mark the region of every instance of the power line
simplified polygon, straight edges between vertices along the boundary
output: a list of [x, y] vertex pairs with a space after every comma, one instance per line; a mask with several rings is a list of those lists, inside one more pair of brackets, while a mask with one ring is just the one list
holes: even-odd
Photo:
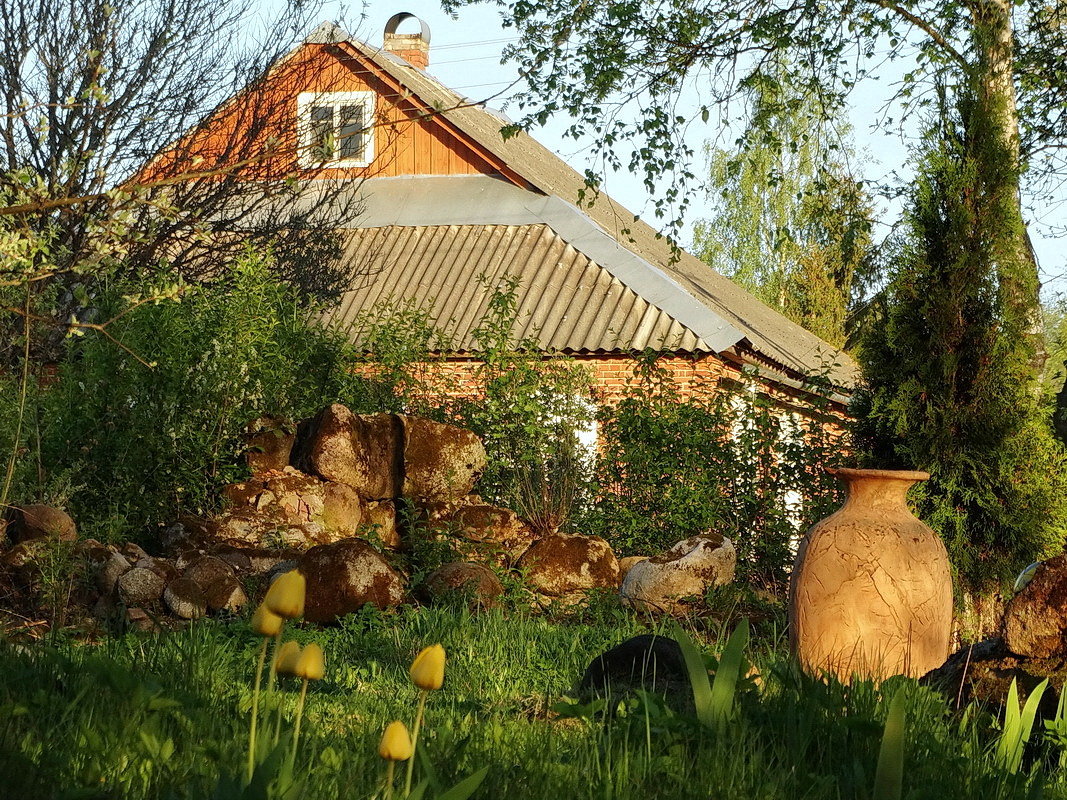
[[450, 64], [493, 59], [499, 59], [499, 54], [494, 54], [486, 56], [474, 57], [440, 61], [434, 61], [432, 65], [437, 66], [445, 64]]
[[509, 37], [496, 39], [467, 42], [461, 42], [434, 46], [432, 50], [441, 50], [452, 49], [460, 47], [470, 47], [494, 44], [499, 44], [517, 41], [519, 37]]

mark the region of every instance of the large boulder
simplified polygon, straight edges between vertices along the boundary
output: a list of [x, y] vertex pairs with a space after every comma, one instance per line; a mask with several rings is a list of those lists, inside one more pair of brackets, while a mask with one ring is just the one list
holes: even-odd
[[632, 565], [628, 571], [620, 589], [624, 601], [641, 610], [672, 612], [680, 610], [683, 598], [703, 596], [709, 587], [725, 584], [733, 580], [736, 562], [736, 551], [729, 539], [713, 532], [690, 537], [677, 543], [664, 553]]
[[460, 598], [475, 608], [490, 608], [499, 604], [499, 599], [504, 593], [503, 585], [495, 573], [484, 565], [468, 562], [457, 562], [444, 565], [433, 571], [425, 580], [422, 586], [422, 593], [431, 601], [446, 601], [452, 598]]
[[1021, 656], [1044, 659], [1067, 656], [1067, 554], [1057, 556], [1038, 565], [1030, 581], [1008, 604], [1003, 621], [1003, 642], [1011, 652]]
[[458, 499], [470, 494], [475, 482], [487, 464], [486, 452], [480, 438], [469, 430], [416, 417], [401, 417], [404, 432], [403, 479], [402, 493], [404, 497], [437, 500]]
[[13, 507], [8, 512], [6, 531], [12, 542], [17, 543], [38, 538], [50, 538], [62, 541], [75, 541], [77, 537], [76, 525], [70, 516], [61, 510], [47, 505], [33, 504]]
[[186, 578], [180, 578], [167, 585], [162, 597], [167, 607], [172, 613], [181, 618], [190, 620], [204, 616], [207, 611], [207, 600], [203, 589], [195, 582]]
[[554, 533], [539, 539], [520, 558], [517, 565], [525, 574], [528, 587], [538, 593], [555, 598], [561, 598], [596, 588], [616, 588], [618, 584], [619, 567], [618, 562], [608, 543], [600, 537], [575, 534]]
[[348, 539], [337, 543], [313, 547], [300, 558], [298, 568], [307, 580], [305, 618], [312, 622], [329, 623], [370, 603], [380, 608], [399, 605], [404, 600], [404, 586], [402, 578], [373, 546], [361, 539]]
[[384, 547], [391, 549], [400, 548], [401, 540], [397, 522], [396, 501], [389, 499], [368, 501], [366, 511], [365, 526], [370, 536]]
[[319, 476], [325, 480], [346, 484], [358, 490], [367, 484], [370, 470], [367, 456], [357, 436], [358, 418], [351, 410], [340, 404], [333, 404], [322, 409], [314, 417], [299, 423], [291, 458], [292, 465], [302, 472]]
[[631, 568], [637, 564], [648, 560], [649, 556], [628, 556], [619, 559], [620, 577], [620, 582], [624, 581]]

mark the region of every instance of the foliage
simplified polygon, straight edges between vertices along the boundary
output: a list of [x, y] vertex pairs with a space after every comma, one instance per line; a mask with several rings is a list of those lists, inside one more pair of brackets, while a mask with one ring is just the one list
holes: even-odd
[[1062, 502], [1067, 486], [1063, 449], [1051, 434], [1033, 369], [1035, 349], [1027, 334], [1030, 324], [1028, 305], [1019, 302], [1016, 272], [1022, 268], [988, 231], [1017, 224], [1009, 210], [1005, 212], [996, 184], [996, 154], [982, 150], [984, 139], [971, 135], [985, 112], [966, 91], [960, 94], [958, 118], [946, 111], [930, 135], [934, 143], [917, 178], [908, 219], [909, 233], [887, 292], [885, 317], [870, 330], [861, 352], [866, 386], [857, 399], [859, 447], [873, 467], [927, 469], [933, 477], [915, 493], [919, 515], [942, 534], [963, 588], [984, 589], [1017, 573], [1023, 566], [1061, 547], [1067, 529], [1067, 509]]
[[[428, 708], [421, 742], [433, 771], [432, 795], [489, 766], [477, 797], [682, 800], [693, 796], [694, 786], [725, 800], [818, 800], [869, 796], [891, 699], [899, 697], [908, 720], [903, 785], [905, 798], [978, 797], [1024, 800], [1044, 786], [1048, 797], [1064, 797], [1066, 774], [1047, 763], [1025, 759], [1017, 775], [1001, 769], [993, 755], [1000, 735], [992, 715], [972, 705], [963, 717], [951, 713], [946, 698], [910, 679], [894, 678], [877, 687], [860, 681], [850, 686], [805, 677], [773, 643], [753, 640], [745, 654], [759, 672], [761, 683], [734, 695], [734, 718], [720, 736], [656, 698], [619, 700], [616, 714], [559, 721], [546, 709], [567, 694], [589, 660], [624, 638], [645, 631], [634, 617], [562, 626], [537, 617], [411, 608], [389, 615], [370, 608], [330, 630], [290, 632], [301, 644], [318, 639], [329, 654], [326, 678], [310, 689], [298, 765], [308, 797], [372, 798], [380, 789], [381, 764], [376, 752], [381, 729], [418, 700], [407, 671], [420, 642], [440, 641], [449, 653], [447, 681]], [[40, 798], [91, 796], [136, 800], [210, 796], [221, 771], [242, 762], [253, 675], [248, 666], [259, 644], [243, 623], [204, 621], [165, 636], [124, 636], [93, 647], [61, 643], [55, 648], [0, 646], [0, 780], [10, 795]], [[297, 700], [295, 691], [278, 691], [278, 703], [288, 714]], [[701, 647], [719, 651], [724, 643], [690, 631]]]
[[[222, 269], [211, 289], [187, 288], [180, 303], [162, 302], [137, 306], [112, 326], [112, 334], [143, 361], [97, 335], [69, 340], [56, 382], [41, 400], [43, 461], [54, 474], [74, 473], [82, 486], [69, 501], [82, 529], [105, 537], [119, 530], [126, 536], [146, 525], [164, 523], [179, 511], [200, 512], [214, 506], [214, 489], [246, 475], [241, 459], [243, 426], [263, 413], [296, 420], [339, 398], [357, 406], [365, 383], [349, 373], [350, 350], [344, 335], [311, 322], [291, 290], [270, 279], [269, 259], [250, 253]], [[112, 304], [122, 304], [123, 287], [118, 286], [97, 298], [102, 315], [111, 313]]]
[[489, 501], [518, 510], [537, 528], [547, 531], [561, 526], [581, 507], [587, 488], [588, 455], [579, 437], [591, 424], [592, 408], [589, 398], [590, 376], [572, 359], [544, 352], [534, 338], [515, 341], [512, 332], [516, 321], [519, 281], [514, 277], [506, 277], [490, 291], [487, 312], [472, 333], [481, 360], [475, 372], [476, 394], [453, 402], [454, 420], [481, 436], [490, 461], [479, 482], [479, 490]]
[[870, 238], [873, 209], [863, 185], [851, 176], [845, 162], [855, 156], [835, 142], [848, 136], [847, 124], [839, 119], [825, 120], [816, 99], [798, 93], [790, 78], [790, 67], [781, 60], [776, 74], [763, 76], [750, 87], [749, 123], [734, 152], [709, 146], [710, 188], [714, 195], [714, 216], [695, 225], [694, 249], [702, 260], [754, 293], [758, 298], [829, 342], [841, 347], [845, 341], [845, 318], [855, 294], [871, 271]]
[[838, 505], [838, 485], [822, 468], [836, 464], [842, 453], [832, 427], [841, 423], [812, 410], [803, 413], [782, 408], [746, 380], [732, 388], [728, 381], [687, 398], [680, 397], [654, 353], [647, 353], [638, 363], [635, 378], [618, 404], [602, 407], [599, 419], [602, 444], [596, 469], [600, 495], [588, 518], [589, 529], [606, 537], [619, 554], [653, 554], [666, 549], [681, 539], [710, 530], [731, 538], [737, 549], [740, 572], [771, 581], [782, 580], [792, 560], [792, 544], [800, 532]]

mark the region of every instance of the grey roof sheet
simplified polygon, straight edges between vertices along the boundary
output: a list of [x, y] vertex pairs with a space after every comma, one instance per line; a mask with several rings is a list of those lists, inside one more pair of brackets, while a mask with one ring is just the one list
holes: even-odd
[[[673, 253], [669, 243], [657, 231], [603, 193], [592, 206], [582, 210], [633, 253], [671, 277], [699, 302], [743, 333], [746, 342], [756, 354], [784, 371], [800, 374], [825, 371], [838, 386], [853, 386], [859, 374], [855, 362], [847, 355], [769, 307], [689, 253]], [[443, 86], [429, 74], [354, 38], [346, 42], [432, 108], [447, 109], [447, 120], [494, 155], [541, 192], [575, 204], [585, 187], [584, 177], [527, 134], [521, 132], [505, 141], [500, 134], [501, 119], [479, 107], [460, 103], [466, 99]]]
[[[339, 305], [326, 317], [350, 330], [358, 343], [363, 313], [391, 302], [411, 301], [428, 312], [432, 321], [450, 335], [452, 349], [470, 352], [479, 349], [471, 333], [487, 313], [490, 289], [508, 274], [521, 276], [516, 321], [511, 332], [514, 341], [533, 336], [546, 348], [564, 352], [603, 352], [646, 348], [711, 352], [712, 348], [681, 323], [646, 300], [562, 238], [545, 223], [512, 225], [480, 224], [451, 224], [369, 227], [344, 231], [344, 260], [357, 267], [352, 289], [344, 294]], [[484, 274], [485, 282], [472, 279]]]

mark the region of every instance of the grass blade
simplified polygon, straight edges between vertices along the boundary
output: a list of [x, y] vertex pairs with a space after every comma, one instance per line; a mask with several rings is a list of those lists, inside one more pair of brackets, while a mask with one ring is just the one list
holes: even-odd
[[905, 714], [904, 691], [898, 690], [890, 702], [878, 759], [872, 800], [899, 800], [902, 795], [904, 753]]

